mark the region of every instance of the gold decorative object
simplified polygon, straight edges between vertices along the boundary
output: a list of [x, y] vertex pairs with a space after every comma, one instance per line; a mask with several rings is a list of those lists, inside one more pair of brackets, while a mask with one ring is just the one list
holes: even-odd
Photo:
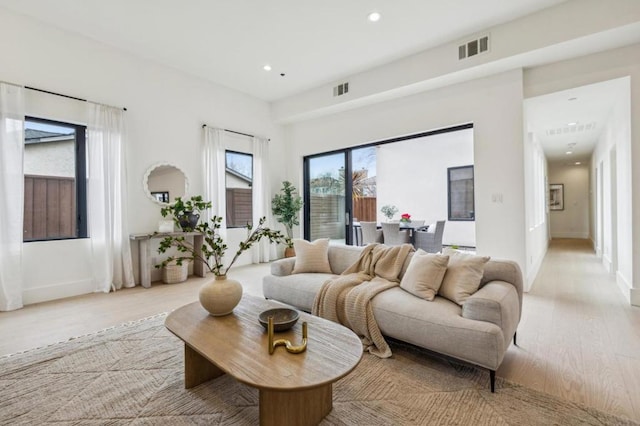
[[302, 327], [302, 343], [299, 345], [293, 345], [289, 340], [285, 339], [279, 339], [274, 341], [274, 330], [273, 317], [269, 315], [268, 321], [268, 325], [267, 329], [268, 333], [268, 337], [269, 353], [272, 354], [277, 346], [285, 346], [288, 352], [296, 354], [301, 353], [305, 351], [307, 347], [307, 336], [308, 338], [307, 322], [303, 322]]

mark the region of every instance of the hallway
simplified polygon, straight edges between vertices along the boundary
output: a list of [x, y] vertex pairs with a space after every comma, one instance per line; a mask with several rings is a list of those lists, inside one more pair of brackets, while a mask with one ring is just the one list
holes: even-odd
[[530, 292], [525, 294], [522, 318], [518, 331], [518, 347], [511, 345], [498, 372], [499, 376], [516, 383], [635, 420], [640, 422], [640, 312], [640, 308], [630, 306], [624, 299], [616, 284], [614, 276], [607, 273], [600, 260], [595, 256], [590, 240], [572, 239], [553, 239], [538, 275]]

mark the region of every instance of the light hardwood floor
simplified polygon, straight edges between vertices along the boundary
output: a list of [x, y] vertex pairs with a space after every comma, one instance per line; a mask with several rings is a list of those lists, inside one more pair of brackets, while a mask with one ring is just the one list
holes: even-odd
[[640, 308], [629, 306], [617, 286], [613, 275], [607, 273], [600, 260], [596, 257], [589, 240], [565, 239], [554, 239], [530, 292], [525, 294], [522, 319], [517, 332], [518, 346], [511, 345], [496, 375], [520, 384], [640, 422], [640, 324]]
[[[497, 375], [513, 382], [631, 419], [640, 422], [640, 308], [628, 306], [617, 287], [614, 277], [607, 273], [587, 240], [553, 240], [532, 290], [525, 295], [522, 319], [518, 331], [518, 346], [511, 345]], [[187, 282], [171, 285], [155, 284], [149, 289], [138, 287], [109, 294], [93, 294], [28, 306], [18, 311], [0, 313], [0, 355], [12, 353], [46, 345], [129, 321], [171, 310], [195, 300], [203, 278], [190, 278]], [[245, 292], [261, 296], [261, 277], [269, 272], [268, 264], [234, 268], [231, 275], [243, 283]]]

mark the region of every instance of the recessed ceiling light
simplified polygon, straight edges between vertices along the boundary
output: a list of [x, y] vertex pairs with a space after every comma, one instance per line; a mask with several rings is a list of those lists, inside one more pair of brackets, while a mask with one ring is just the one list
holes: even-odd
[[573, 164], [577, 165], [581, 165], [581, 162], [576, 162]]
[[271, 69], [272, 69], [270, 65], [267, 64], [263, 66], [263, 69], [266, 71], [271, 71]]
[[572, 154], [572, 151], [567, 151], [565, 154], [569, 155]]
[[370, 22], [376, 22], [380, 20], [381, 18], [381, 14], [378, 12], [374, 12], [376, 11], [369, 13], [367, 17]]
[[573, 126], [577, 125], [577, 122], [571, 122], [566, 124], [569, 126]]

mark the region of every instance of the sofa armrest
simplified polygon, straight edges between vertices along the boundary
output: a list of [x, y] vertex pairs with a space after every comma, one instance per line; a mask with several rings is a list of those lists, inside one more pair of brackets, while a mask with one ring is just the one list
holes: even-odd
[[520, 310], [519, 297], [516, 289], [512, 284], [502, 281], [491, 281], [485, 285], [479, 290], [468, 298], [463, 305], [462, 310], [462, 317], [469, 319], [489, 322], [496, 325], [502, 329], [506, 345], [515, 333], [520, 317]]
[[291, 275], [295, 264], [295, 257], [289, 257], [291, 258], [280, 259], [275, 261], [271, 263], [271, 274], [275, 276], [286, 276]]

